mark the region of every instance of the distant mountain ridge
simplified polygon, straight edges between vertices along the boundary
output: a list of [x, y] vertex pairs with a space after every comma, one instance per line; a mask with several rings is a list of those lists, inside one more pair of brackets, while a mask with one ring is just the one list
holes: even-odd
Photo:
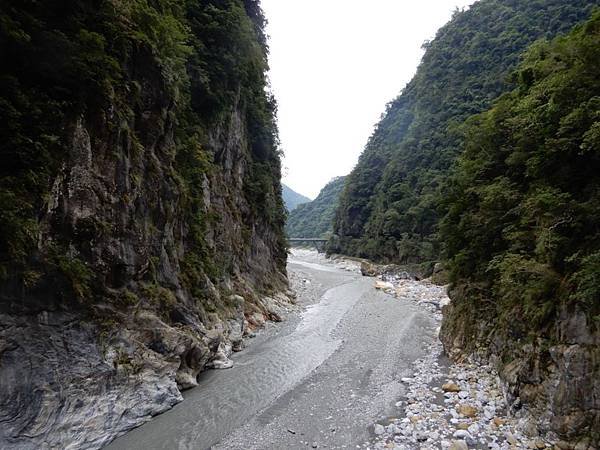
[[290, 212], [294, 210], [298, 205], [305, 203], [311, 202], [311, 199], [295, 191], [286, 185], [282, 183], [282, 193], [283, 199], [286, 209]]
[[307, 237], [312, 238], [327, 237], [332, 234], [333, 226], [333, 218], [338, 204], [339, 198], [345, 183], [345, 176], [341, 176], [332, 179], [320, 192], [316, 199], [311, 202], [300, 205], [290, 213], [286, 225], [286, 232], [289, 237]]

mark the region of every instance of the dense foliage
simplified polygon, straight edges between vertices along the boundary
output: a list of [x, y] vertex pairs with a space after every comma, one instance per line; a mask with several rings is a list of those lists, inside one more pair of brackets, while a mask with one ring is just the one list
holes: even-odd
[[464, 127], [465, 149], [449, 181], [446, 204], [448, 211], [441, 228], [442, 239], [446, 242], [454, 283], [468, 285], [470, 294], [462, 300], [479, 310], [491, 309], [492, 316], [503, 317], [502, 311], [526, 318], [527, 327], [537, 328], [555, 316], [561, 304], [575, 304], [600, 321], [600, 154], [600, 11], [587, 23], [578, 27], [569, 35], [550, 42], [542, 41], [532, 46], [513, 77], [518, 85], [512, 92], [501, 97], [489, 111], [470, 119]]
[[[32, 257], [39, 259], [39, 226], [48, 202], [53, 181], [69, 156], [69, 132], [81, 117], [91, 129], [97, 123], [108, 122], [108, 127], [98, 139], [106, 139], [119, 133], [132, 141], [135, 148], [143, 149], [142, 138], [160, 130], [136, 130], [137, 118], [158, 104], [164, 111], [161, 124], [174, 124], [175, 147], [172, 151], [173, 178], [180, 180], [189, 231], [189, 247], [186, 254], [186, 267], [208, 272], [211, 257], [204, 242], [206, 225], [210, 217], [203, 209], [203, 179], [219, 164], [211, 150], [209, 134], [224, 123], [236, 108], [241, 111], [249, 144], [248, 165], [243, 190], [249, 206], [240, 220], [249, 230], [258, 225], [271, 227], [279, 242], [281, 262], [285, 262], [284, 211], [281, 198], [279, 149], [274, 116], [276, 103], [266, 92], [267, 49], [263, 29], [265, 22], [257, 0], [134, 0], [130, 1], [64, 0], [5, 0], [0, 7], [0, 52], [3, 61], [0, 70], [0, 205], [0, 278], [26, 269]], [[61, 272], [65, 250], [56, 238], [55, 258], [50, 252], [43, 256]], [[154, 83], [143, 85], [139, 82], [141, 72]]]
[[320, 192], [316, 199], [309, 203], [301, 204], [289, 214], [286, 224], [286, 232], [289, 237], [322, 238], [327, 238], [332, 234], [333, 220], [336, 208], [338, 204], [339, 196], [344, 186], [345, 181], [345, 177], [336, 177], [329, 182]]
[[451, 21], [438, 32], [434, 41], [425, 44], [426, 52], [415, 76], [399, 97], [390, 103], [384, 116], [371, 137], [355, 169], [348, 177], [336, 216], [330, 250], [380, 260], [411, 263], [437, 259], [440, 251], [437, 230], [439, 219], [438, 194], [445, 175], [462, 148], [462, 138], [457, 126], [470, 116], [488, 109], [493, 100], [511, 87], [505, 80], [519, 61], [521, 53], [534, 41], [540, 38], [548, 38], [569, 30], [577, 23], [589, 17], [592, 7], [600, 3], [596, 0], [539, 0], [533, 1], [497, 0], [482, 0], [463, 12], [456, 12]]
[[0, 51], [3, 61], [0, 72], [0, 196], [2, 207], [0, 213], [0, 276], [9, 265], [23, 263], [36, 244], [38, 212], [42, 207], [52, 179], [66, 153], [63, 129], [68, 121], [86, 109], [105, 105], [118, 88], [123, 88], [123, 70], [118, 61], [118, 56], [126, 51], [128, 41], [124, 35], [126, 30], [117, 30], [115, 14], [106, 4], [95, 12], [92, 2], [60, 2], [6, 1], [0, 10]]
[[285, 206], [288, 212], [294, 210], [297, 206], [301, 204], [310, 202], [311, 200], [307, 197], [293, 190], [286, 185], [282, 183], [282, 195]]

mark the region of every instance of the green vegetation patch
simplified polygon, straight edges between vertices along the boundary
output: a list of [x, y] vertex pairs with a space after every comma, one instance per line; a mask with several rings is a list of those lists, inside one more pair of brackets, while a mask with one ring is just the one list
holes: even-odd
[[[438, 234], [439, 219], [446, 213], [439, 201], [445, 196], [443, 185], [453, 162], [463, 149], [464, 138], [460, 125], [470, 116], [487, 110], [498, 96], [512, 89], [514, 80], [507, 79], [519, 62], [523, 51], [536, 40], [567, 32], [576, 24], [589, 18], [593, 7], [599, 4], [597, 0], [576, 0], [567, 2], [554, 0], [519, 1], [481, 0], [463, 12], [457, 11], [450, 22], [439, 30], [434, 40], [425, 44], [425, 54], [415, 76], [399, 96], [388, 105], [386, 113], [371, 137], [356, 167], [348, 177], [335, 218], [334, 234], [338, 237], [331, 242], [330, 251], [395, 263], [418, 262], [439, 259], [442, 248]], [[594, 130], [590, 130], [587, 146], [594, 141]]]
[[[0, 5], [0, 49], [4, 59], [0, 71], [0, 264], [0, 279], [19, 279], [26, 287], [34, 285], [40, 276], [56, 270], [67, 277], [77, 298], [98, 293], [106, 278], [106, 265], [98, 266], [86, 247], [90, 241], [115, 234], [120, 224], [101, 222], [92, 216], [73, 224], [61, 222], [60, 204], [51, 223], [47, 223], [48, 205], [65, 193], [50, 192], [69, 166], [74, 124], [81, 124], [90, 135], [92, 158], [100, 147], [103, 158], [114, 158], [115, 168], [124, 158], [135, 162], [126, 176], [135, 192], [123, 192], [119, 200], [128, 208], [134, 208], [135, 197], [151, 183], [160, 186], [168, 176], [180, 190], [168, 200], [180, 202], [171, 209], [181, 215], [182, 231], [186, 238], [182, 249], [168, 249], [174, 254], [183, 249], [181, 281], [192, 292], [205, 294], [206, 276], [217, 282], [232, 272], [231, 258], [223, 258], [206, 241], [207, 232], [220, 224], [219, 212], [204, 204], [205, 190], [215, 188], [222, 161], [215, 159], [219, 140], [230, 133], [227, 127], [241, 123], [239, 151], [247, 168], [241, 189], [247, 204], [232, 213], [252, 231], [271, 238], [278, 266], [283, 269], [285, 263], [284, 210], [281, 198], [279, 145], [274, 115], [276, 107], [273, 97], [266, 92], [267, 50], [264, 32], [265, 21], [257, 0], [139, 0], [125, 1], [59, 0], [35, 1], [7, 0]], [[151, 242], [162, 232], [161, 221], [151, 216], [143, 230]], [[146, 142], [170, 144], [172, 130], [174, 145], [164, 145], [164, 154], [147, 159]], [[137, 126], [148, 110], [159, 110], [152, 131]], [[148, 256], [154, 282], [160, 263], [157, 253]], [[136, 300], [127, 294], [114, 300], [127, 306]], [[165, 137], [152, 135], [164, 128]], [[165, 217], [170, 224], [178, 218]], [[48, 249], [50, 240], [57, 246]]]
[[[458, 284], [485, 283], [491, 286], [485, 295], [497, 304], [497, 314], [509, 321], [515, 319], [502, 313], [513, 310], [537, 330], [548, 322], [562, 306], [581, 309], [592, 319], [600, 313], [600, 155], [600, 136], [598, 132], [600, 119], [600, 13], [596, 13], [590, 21], [577, 27], [567, 36], [537, 43], [531, 47], [513, 77], [516, 83], [515, 89], [498, 100], [490, 111], [472, 118], [464, 126], [465, 148], [447, 184], [446, 215], [442, 223], [441, 235], [446, 245], [453, 281]], [[470, 300], [475, 309], [481, 298], [475, 297]]]
[[322, 238], [328, 238], [332, 233], [335, 210], [337, 208], [339, 196], [344, 186], [345, 181], [345, 177], [336, 177], [327, 184], [313, 201], [299, 205], [289, 213], [286, 224], [286, 232], [289, 237]]

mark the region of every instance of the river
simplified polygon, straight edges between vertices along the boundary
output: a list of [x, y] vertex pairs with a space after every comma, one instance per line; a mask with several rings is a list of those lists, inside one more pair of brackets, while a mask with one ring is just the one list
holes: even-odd
[[303, 310], [290, 316], [282, 323], [270, 324], [240, 352], [233, 355], [234, 367], [228, 370], [208, 371], [201, 375], [199, 386], [184, 393], [184, 401], [165, 413], [114, 441], [106, 448], [115, 450], [150, 449], [245, 449], [346, 448], [354, 448], [367, 442], [371, 432], [369, 426], [380, 417], [391, 413], [394, 400], [402, 394], [404, 387], [399, 378], [410, 375], [410, 365], [434, 338], [436, 326], [428, 313], [406, 300], [398, 299], [373, 289], [373, 279], [339, 268], [310, 252], [302, 252], [290, 258], [288, 270], [300, 289], [298, 301]]

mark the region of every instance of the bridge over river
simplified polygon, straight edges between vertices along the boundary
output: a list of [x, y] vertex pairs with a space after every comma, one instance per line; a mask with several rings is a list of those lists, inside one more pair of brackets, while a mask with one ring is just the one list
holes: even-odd
[[309, 238], [296, 237], [292, 238], [288, 238], [288, 242], [293, 246], [294, 244], [301, 246], [301, 245], [312, 246], [316, 248], [318, 252], [323, 252], [328, 239], [318, 238]]

